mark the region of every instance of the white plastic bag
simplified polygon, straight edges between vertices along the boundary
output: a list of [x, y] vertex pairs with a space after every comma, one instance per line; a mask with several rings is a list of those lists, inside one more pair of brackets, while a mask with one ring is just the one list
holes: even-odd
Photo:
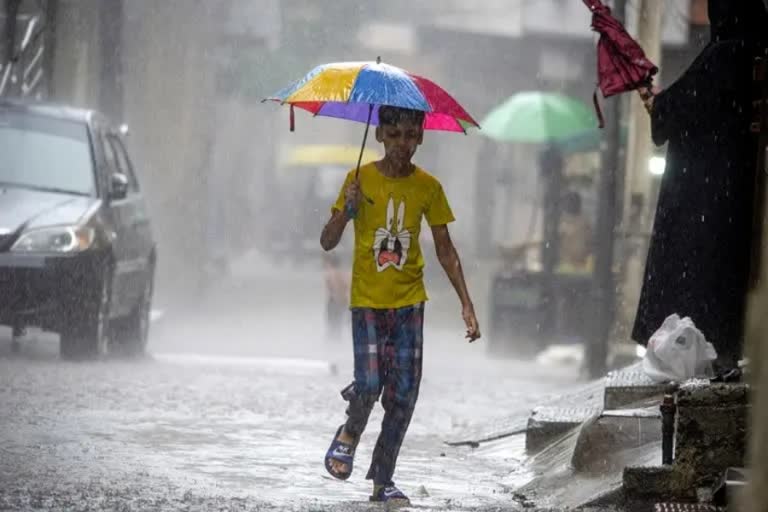
[[712, 367], [712, 361], [716, 359], [717, 355], [713, 345], [706, 340], [702, 332], [697, 328], [689, 317], [680, 318], [676, 313], [665, 319], [662, 325], [650, 338], [643, 362], [643, 368], [646, 374], [655, 382], [675, 381], [683, 381], [694, 378], [712, 378], [714, 374]]

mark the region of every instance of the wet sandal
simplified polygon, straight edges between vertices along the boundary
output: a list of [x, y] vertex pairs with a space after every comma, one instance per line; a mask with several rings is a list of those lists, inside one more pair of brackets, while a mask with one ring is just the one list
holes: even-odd
[[396, 504], [409, 505], [410, 501], [408, 497], [393, 484], [389, 484], [378, 488], [370, 498], [369, 498], [371, 502], [391, 503]]
[[[353, 469], [353, 465], [355, 450], [355, 445], [343, 442], [338, 440], [344, 426], [343, 424], [337, 431], [325, 457], [325, 467], [329, 474], [335, 478], [342, 480], [347, 480], [351, 475]], [[344, 472], [336, 471], [332, 464], [333, 460], [347, 466], [348, 470]]]

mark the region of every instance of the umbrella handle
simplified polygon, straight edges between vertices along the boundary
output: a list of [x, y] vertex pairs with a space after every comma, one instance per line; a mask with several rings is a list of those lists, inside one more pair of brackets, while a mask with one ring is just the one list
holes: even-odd
[[598, 97], [598, 88], [596, 87], [593, 94], [593, 102], [599, 124], [599, 128], [602, 129], [605, 127], [605, 122], [599, 102]]

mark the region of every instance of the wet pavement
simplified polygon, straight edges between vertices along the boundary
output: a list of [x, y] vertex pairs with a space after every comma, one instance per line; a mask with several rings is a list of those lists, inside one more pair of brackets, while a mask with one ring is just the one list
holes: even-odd
[[[56, 339], [52, 335], [32, 333], [17, 356], [11, 354], [7, 332], [0, 332], [0, 510], [381, 510], [366, 503], [371, 487], [364, 477], [383, 413], [376, 408], [358, 451], [355, 472], [347, 483], [334, 480], [324, 472], [323, 456], [332, 435], [345, 416], [339, 390], [351, 381], [352, 364], [348, 341], [325, 342], [322, 333], [322, 293], [318, 276], [309, 273], [295, 277], [297, 283], [259, 281], [258, 292], [252, 286], [228, 287], [184, 315], [166, 307], [167, 315], [154, 326], [149, 358], [139, 361], [112, 360], [76, 363], [58, 361]], [[528, 362], [487, 360], [484, 346], [464, 343], [459, 319], [426, 329], [425, 364], [420, 399], [399, 460], [396, 481], [412, 499], [416, 510], [512, 510], [519, 508], [509, 484], [523, 454], [524, 439], [520, 435], [476, 447], [450, 447], [443, 442], [464, 429], [530, 409], [542, 398], [574, 385], [576, 369], [548, 368]], [[459, 310], [452, 296], [435, 295], [436, 318], [442, 303]], [[314, 278], [317, 286], [306, 286]]]

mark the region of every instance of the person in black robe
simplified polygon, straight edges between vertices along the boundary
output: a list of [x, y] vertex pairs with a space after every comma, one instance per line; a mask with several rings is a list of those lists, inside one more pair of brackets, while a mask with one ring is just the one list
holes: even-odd
[[653, 142], [657, 145], [668, 143], [665, 172], [662, 178], [642, 289], [632, 337], [643, 346], [669, 315], [689, 316], [717, 351], [716, 371], [723, 372], [735, 368], [742, 353], [751, 246], [752, 218], [756, 165], [756, 144], [749, 131], [752, 65], [754, 56], [764, 44], [768, 31], [768, 14], [761, 0], [709, 0], [711, 40], [683, 75], [665, 90], [654, 94], [640, 90], [651, 118]]

